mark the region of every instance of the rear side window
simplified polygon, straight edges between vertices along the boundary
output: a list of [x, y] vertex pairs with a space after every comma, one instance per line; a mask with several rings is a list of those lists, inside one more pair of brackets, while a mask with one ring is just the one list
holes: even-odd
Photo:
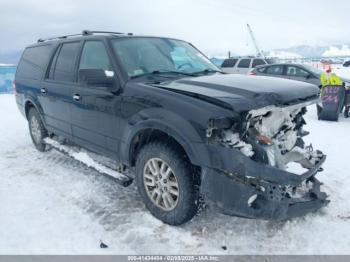
[[50, 57], [50, 54], [52, 50], [52, 45], [43, 45], [39, 46], [26, 48], [19, 63], [17, 73], [17, 77], [21, 77], [26, 78], [39, 80], [43, 76]]
[[263, 65], [267, 63], [262, 59], [254, 59], [253, 62], [252, 67], [254, 68], [259, 65]]
[[51, 65], [49, 74], [49, 78], [53, 80], [67, 82], [75, 82], [75, 66], [78, 54], [80, 42], [72, 42], [70, 43], [66, 43], [62, 44], [60, 48], [58, 48], [55, 55]]
[[261, 73], [264, 73], [266, 69], [266, 67], [259, 67], [261, 68], [257, 68], [256, 70]]
[[282, 75], [283, 73], [283, 66], [281, 65], [272, 65], [274, 66], [269, 66], [266, 71], [267, 74], [278, 75]]
[[225, 68], [234, 67], [236, 64], [238, 60], [239, 59], [227, 59], [222, 63], [221, 67]]
[[251, 60], [252, 59], [243, 59], [239, 62], [238, 67], [241, 68], [249, 68]]

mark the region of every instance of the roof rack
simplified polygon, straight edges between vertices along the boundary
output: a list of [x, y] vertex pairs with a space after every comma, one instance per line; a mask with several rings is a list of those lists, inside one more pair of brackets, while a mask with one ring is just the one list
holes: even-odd
[[[59, 39], [65, 39], [70, 37], [79, 36], [85, 36], [97, 34], [103, 34], [120, 35], [125, 35], [125, 33], [116, 32], [104, 31], [97, 31], [83, 30], [81, 33], [65, 35], [61, 36], [56, 36], [48, 38], [41, 38], [36, 41], [38, 42], [42, 42]], [[134, 35], [131, 33], [127, 33], [127, 35]]]

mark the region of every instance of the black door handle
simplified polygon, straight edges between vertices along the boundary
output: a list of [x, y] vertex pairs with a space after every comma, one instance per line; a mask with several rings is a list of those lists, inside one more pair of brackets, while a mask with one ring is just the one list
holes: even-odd
[[79, 94], [75, 94], [74, 93], [73, 98], [75, 101], [80, 101], [80, 97], [81, 98]]
[[41, 88], [41, 92], [42, 94], [46, 94], [47, 93], [47, 89], [45, 88]]

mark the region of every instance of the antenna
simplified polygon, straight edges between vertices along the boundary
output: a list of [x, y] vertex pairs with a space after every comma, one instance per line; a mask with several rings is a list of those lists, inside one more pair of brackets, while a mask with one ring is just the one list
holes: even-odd
[[255, 38], [252, 30], [249, 24], [247, 24], [248, 31], [251, 37], [253, 43], [256, 50], [256, 53], [258, 57], [266, 58], [265, 57], [263, 53], [259, 48], [257, 42]]

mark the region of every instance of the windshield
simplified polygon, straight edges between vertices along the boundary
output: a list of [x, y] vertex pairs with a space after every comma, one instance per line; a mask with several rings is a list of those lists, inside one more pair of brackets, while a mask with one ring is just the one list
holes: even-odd
[[308, 70], [317, 75], [321, 75], [322, 73], [322, 71], [316, 68], [309, 65], [304, 64], [303, 66]]
[[121, 61], [130, 78], [156, 72], [174, 72], [183, 73], [183, 75], [201, 72], [220, 71], [213, 63], [197, 50], [189, 44], [183, 41], [163, 38], [139, 37], [133, 38], [121, 38], [113, 40], [112, 43], [115, 52]]

